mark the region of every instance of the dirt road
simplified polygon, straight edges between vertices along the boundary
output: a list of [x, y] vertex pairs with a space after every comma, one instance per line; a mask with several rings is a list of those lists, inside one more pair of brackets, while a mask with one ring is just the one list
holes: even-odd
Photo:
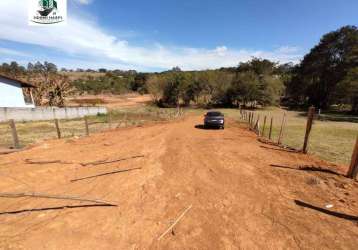
[[[72, 201], [26, 198], [0, 198], [0, 249], [164, 249], [356, 249], [358, 241], [358, 223], [354, 220], [358, 214], [358, 184], [341, 176], [327, 173], [289, 169], [301, 165], [328, 166], [324, 162], [305, 155], [283, 151], [278, 148], [258, 142], [255, 134], [233, 121], [229, 121], [225, 130], [205, 130], [193, 127], [201, 123], [201, 117], [191, 116], [180, 121], [113, 130], [86, 138], [49, 141], [36, 146], [29, 150], [0, 157], [0, 192], [21, 192], [28, 191], [55, 194], [63, 194], [102, 199], [117, 203], [119, 207], [79, 206], [90, 204]], [[83, 166], [78, 163], [108, 159], [112, 160], [136, 155], [146, 156], [113, 163], [94, 166]], [[73, 182], [69, 180], [116, 170], [138, 167], [142, 169]], [[179, 222], [174, 229], [160, 240], [158, 238], [190, 204], [192, 207]], [[26, 164], [25, 159], [38, 160], [62, 160], [62, 163], [44, 164]], [[321, 211], [306, 207], [295, 199], [325, 209]], [[50, 209], [67, 205], [65, 209]], [[331, 165], [331, 169], [337, 171], [338, 167]], [[340, 212], [334, 216], [326, 213]], [[325, 208], [329, 204], [333, 204], [333, 208]]]

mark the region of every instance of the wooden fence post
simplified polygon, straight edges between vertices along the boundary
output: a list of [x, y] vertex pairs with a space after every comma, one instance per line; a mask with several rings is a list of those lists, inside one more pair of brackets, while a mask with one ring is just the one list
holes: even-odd
[[61, 139], [61, 133], [59, 125], [59, 123], [58, 119], [54, 119], [56, 130], [57, 131], [57, 135], [58, 139]]
[[347, 175], [348, 178], [357, 179], [358, 171], [358, 137], [357, 137], [355, 146], [353, 152], [351, 160], [351, 162]]
[[15, 122], [12, 118], [9, 122], [10, 127], [12, 132], [13, 144], [15, 149], [19, 149], [20, 147], [19, 139], [18, 136], [16, 128]]
[[89, 136], [89, 130], [88, 117], [86, 116], [84, 116], [85, 126], [86, 136]]
[[266, 124], [267, 117], [265, 116], [264, 115], [264, 120], [262, 129], [261, 134], [264, 138], [264, 135]]
[[255, 123], [255, 113], [253, 112], [252, 116], [252, 120], [251, 127], [253, 130]]
[[286, 113], [284, 113], [283, 116], [281, 125], [280, 132], [278, 140], [278, 144], [281, 144], [283, 139], [284, 134], [284, 130], [286, 121]]
[[112, 127], [112, 119], [111, 114], [109, 111], [107, 117], [108, 118], [107, 123], [108, 121], [109, 129], [113, 128]]
[[252, 114], [250, 126], [251, 129], [253, 129], [255, 116], [253, 112]]
[[271, 117], [270, 125], [269, 134], [269, 140], [273, 139], [272, 138], [272, 134], [273, 122], [273, 117]]
[[254, 130], [256, 130], [258, 134], [260, 133], [259, 128], [260, 115], [258, 113], [257, 119], [254, 125]]
[[303, 147], [303, 152], [305, 155], [308, 151], [308, 146], [309, 138], [312, 127], [313, 121], [314, 119], [315, 109], [314, 107], [310, 107], [308, 111], [307, 122], [305, 135]]

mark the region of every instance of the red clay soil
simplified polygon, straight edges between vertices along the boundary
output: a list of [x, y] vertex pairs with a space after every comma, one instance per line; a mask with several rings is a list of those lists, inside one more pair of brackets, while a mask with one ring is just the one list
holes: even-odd
[[118, 95], [85, 95], [74, 98], [67, 101], [67, 106], [79, 106], [80, 104], [86, 106], [90, 106], [94, 103], [100, 106], [104, 106], [110, 109], [122, 108], [127, 107], [136, 107], [143, 106], [147, 104], [152, 102], [151, 96], [147, 94], [141, 95], [134, 93]]
[[[0, 249], [301, 249], [358, 249], [358, 226], [356, 221], [358, 214], [358, 184], [342, 176], [319, 171], [297, 170], [299, 166], [306, 165], [340, 171], [338, 167], [309, 156], [284, 151], [276, 147], [258, 142], [256, 136], [242, 125], [230, 120], [225, 130], [206, 130], [193, 127], [201, 122], [201, 117], [191, 116], [179, 121], [112, 130], [85, 138], [48, 141], [21, 152], [0, 156], [0, 192], [33, 192], [101, 199], [117, 203], [118, 207], [88, 206], [94, 203], [37, 198], [0, 198]], [[113, 163], [93, 166], [83, 166], [79, 163], [128, 157], [137, 155], [146, 155], [142, 158], [136, 158]], [[118, 170], [138, 167], [142, 169], [73, 182], [72, 179]], [[159, 236], [168, 229], [186, 208], [193, 206], [169, 233], [159, 240]], [[26, 159], [37, 161], [61, 160], [63, 163], [43, 164], [27, 164]], [[330, 203], [333, 207], [325, 208]]]

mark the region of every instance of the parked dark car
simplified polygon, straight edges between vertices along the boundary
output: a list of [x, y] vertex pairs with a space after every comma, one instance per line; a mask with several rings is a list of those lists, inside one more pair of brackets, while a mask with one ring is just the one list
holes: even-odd
[[206, 128], [211, 127], [215, 127], [219, 128], [224, 129], [225, 123], [224, 119], [224, 115], [220, 112], [216, 111], [210, 111], [205, 115], [204, 122], [204, 127]]

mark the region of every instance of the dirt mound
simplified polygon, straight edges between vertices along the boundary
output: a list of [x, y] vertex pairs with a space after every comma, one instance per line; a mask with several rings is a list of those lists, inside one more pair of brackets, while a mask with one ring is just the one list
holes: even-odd
[[[358, 242], [358, 227], [355, 219], [358, 214], [358, 184], [345, 178], [341, 174], [344, 169], [305, 155], [289, 152], [258, 142], [255, 135], [242, 126], [230, 120], [225, 130], [206, 130], [194, 128], [201, 123], [202, 117], [187, 117], [181, 121], [148, 125], [142, 127], [117, 129], [85, 138], [49, 141], [22, 152], [0, 156], [0, 192], [31, 192], [94, 198], [117, 203], [118, 207], [91, 206], [95, 204], [74, 201], [30, 198], [0, 198], [0, 248], [29, 249], [186, 249], [260, 249], [264, 248], [277, 249], [355, 249]], [[173, 229], [158, 241], [158, 237], [192, 204], [190, 209]], [[307, 171], [302, 166], [330, 169], [339, 174], [322, 171]], [[107, 175], [102, 173], [134, 168], [140, 169]], [[72, 182], [71, 180], [95, 175], [99, 176]]]
[[127, 107], [133, 107], [142, 106], [151, 102], [152, 100], [150, 95], [141, 95], [133, 93], [134, 94], [116, 95], [86, 95], [70, 99], [67, 101], [67, 105], [72, 106], [88, 106], [97, 105], [104, 106], [111, 109]]

